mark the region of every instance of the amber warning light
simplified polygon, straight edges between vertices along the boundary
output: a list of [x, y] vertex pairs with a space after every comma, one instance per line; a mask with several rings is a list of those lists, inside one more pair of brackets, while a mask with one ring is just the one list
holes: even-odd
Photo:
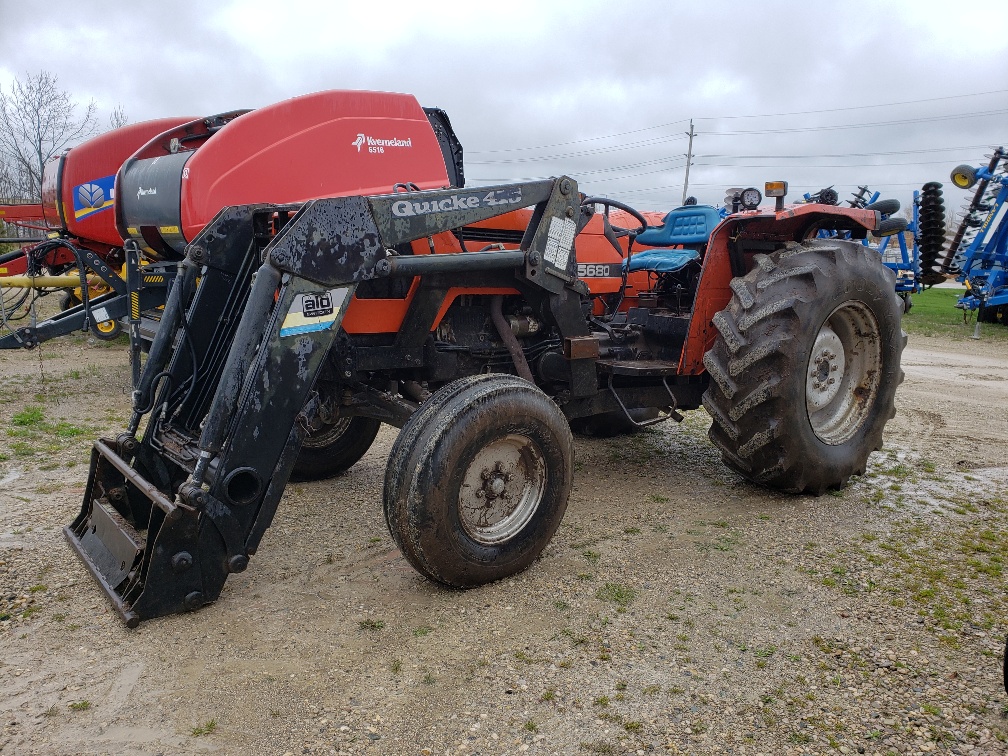
[[783, 200], [787, 193], [787, 181], [770, 181], [765, 183], [765, 191], [764, 193], [766, 197], [772, 197], [776, 198], [776, 203], [775, 210], [779, 211], [783, 209]]

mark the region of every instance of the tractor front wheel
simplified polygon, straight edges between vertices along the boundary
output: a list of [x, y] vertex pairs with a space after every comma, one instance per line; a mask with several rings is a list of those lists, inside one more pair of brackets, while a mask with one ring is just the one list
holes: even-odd
[[727, 464], [752, 481], [790, 492], [819, 493], [843, 486], [851, 475], [864, 473], [869, 453], [881, 448], [884, 425], [895, 415], [894, 394], [903, 377], [899, 362], [907, 338], [899, 326], [904, 304], [894, 290], [894, 276], [867, 247], [843, 240], [813, 240], [792, 244], [770, 256], [756, 255], [754, 268], [745, 276], [731, 281], [732, 298], [727, 308], [712, 319], [719, 335], [703, 361], [712, 380], [702, 400], [713, 420], [709, 435]]
[[477, 380], [466, 377], [439, 390], [408, 420], [394, 446], [386, 473], [384, 504], [386, 519], [393, 538], [410, 564], [427, 578], [453, 587], [470, 587], [505, 578], [527, 568], [549, 543], [565, 512], [573, 475], [573, 441], [565, 416], [546, 395], [530, 383], [509, 375], [490, 375]]
[[336, 476], [344, 472], [363, 457], [373, 444], [382, 423], [374, 418], [355, 416], [340, 418], [336, 421], [308, 434], [304, 440], [292, 472], [292, 479], [303, 481], [319, 480]]

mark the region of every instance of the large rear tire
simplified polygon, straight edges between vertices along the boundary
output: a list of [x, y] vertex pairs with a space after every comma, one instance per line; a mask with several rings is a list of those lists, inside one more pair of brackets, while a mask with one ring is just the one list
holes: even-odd
[[708, 437], [719, 448], [726, 463], [751, 481], [790, 492], [818, 493], [843, 486], [851, 475], [864, 473], [869, 453], [881, 448], [884, 425], [895, 415], [894, 394], [903, 377], [899, 362], [907, 338], [900, 326], [903, 303], [894, 290], [894, 276], [867, 247], [843, 240], [809, 240], [768, 256], [756, 255], [756, 264], [746, 276], [731, 281], [733, 296], [727, 308], [712, 319], [719, 334], [703, 361], [712, 379], [702, 401], [713, 419]]
[[355, 416], [342, 418], [335, 422], [309, 434], [304, 441], [292, 471], [292, 479], [303, 481], [319, 480], [334, 477], [344, 472], [363, 457], [372, 445], [380, 429], [381, 422], [374, 418]]
[[562, 520], [571, 488], [573, 469], [573, 442], [567, 421], [555, 404], [532, 384], [513, 376], [494, 375], [478, 379], [463, 379], [438, 390], [406, 424], [394, 446], [387, 471], [384, 494], [385, 515], [394, 540], [410, 564], [429, 579], [455, 587], [471, 587], [504, 578], [526, 569], [545, 548]]

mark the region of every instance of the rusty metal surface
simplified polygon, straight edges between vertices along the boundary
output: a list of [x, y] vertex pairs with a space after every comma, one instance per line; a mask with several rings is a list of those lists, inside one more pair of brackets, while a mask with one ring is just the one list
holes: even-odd
[[131, 483], [161, 509], [166, 515], [171, 516], [179, 506], [170, 500], [151, 483], [146, 480], [102, 440], [95, 440], [94, 446], [102, 458], [110, 464]]

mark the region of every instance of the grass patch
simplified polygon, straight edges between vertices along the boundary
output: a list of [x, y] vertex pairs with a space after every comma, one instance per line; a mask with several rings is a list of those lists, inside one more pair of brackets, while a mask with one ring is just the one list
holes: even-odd
[[[971, 316], [969, 323], [963, 323], [963, 312], [955, 308], [955, 304], [963, 293], [964, 289], [944, 289], [932, 288], [920, 293], [912, 295], [913, 309], [902, 318], [902, 326], [908, 333], [926, 336], [940, 336], [962, 341], [971, 337], [974, 331], [975, 315]], [[982, 340], [1008, 341], [1008, 328], [994, 324], [982, 324], [981, 329]]]
[[618, 752], [615, 746], [608, 742], [604, 741], [596, 741], [592, 742], [584, 742], [580, 744], [580, 749], [588, 753], [609, 755], [610, 754], [617, 754]]
[[211, 719], [201, 725], [198, 725], [192, 728], [191, 735], [195, 737], [212, 734], [217, 729], [217, 722], [215, 719]]
[[624, 608], [630, 604], [636, 597], [636, 593], [632, 587], [623, 585], [616, 583], [607, 583], [597, 589], [596, 596], [599, 600], [611, 602], [617, 604], [620, 608]]
[[21, 427], [35, 427], [40, 428], [44, 423], [44, 409], [38, 406], [30, 405], [20, 412], [13, 414], [11, 421], [13, 425]]
[[88, 711], [91, 707], [91, 702], [86, 699], [79, 701], [70, 703], [69, 706], [70, 709], [76, 711]]
[[359, 622], [359, 626], [362, 631], [377, 631], [382, 629], [386, 626], [383, 620], [366, 619]]

